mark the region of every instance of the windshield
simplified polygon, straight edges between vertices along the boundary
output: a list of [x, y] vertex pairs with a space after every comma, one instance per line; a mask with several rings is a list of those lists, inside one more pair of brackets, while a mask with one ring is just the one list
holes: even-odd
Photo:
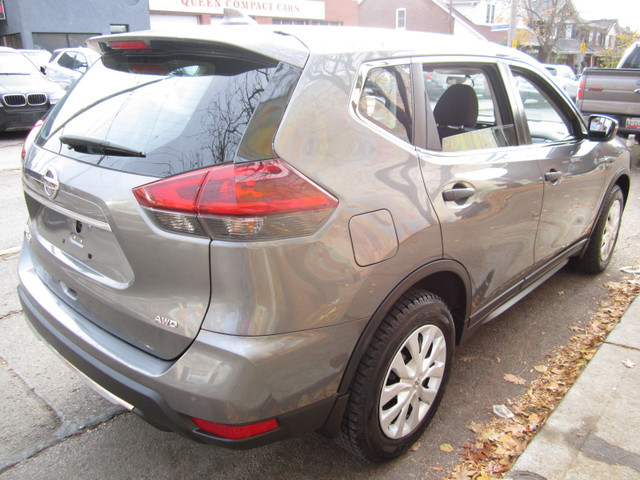
[[[128, 172], [163, 177], [215, 164], [233, 161], [250, 122], [261, 102], [287, 95], [294, 80], [290, 79], [293, 67], [270, 62], [261, 64], [244, 60], [204, 58], [192, 59], [179, 56], [123, 61], [121, 57], [98, 61], [77, 84], [73, 90], [54, 111], [43, 128], [39, 141], [46, 148], [81, 161]], [[270, 153], [272, 139], [267, 136], [267, 145]], [[275, 101], [281, 111], [284, 107], [283, 101]], [[113, 149], [103, 146], [117, 145], [120, 153]], [[263, 132], [275, 127], [267, 124]]]
[[17, 53], [0, 53], [0, 74], [5, 75], [30, 75], [38, 73], [38, 72], [34, 65], [25, 57], [21, 54]]

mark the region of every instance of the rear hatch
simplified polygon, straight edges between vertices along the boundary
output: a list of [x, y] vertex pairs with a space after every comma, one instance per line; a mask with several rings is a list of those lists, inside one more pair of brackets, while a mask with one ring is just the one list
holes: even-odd
[[210, 299], [210, 238], [195, 220], [183, 215], [179, 221], [143, 209], [133, 191], [136, 187], [218, 164], [272, 158], [273, 136], [307, 54], [295, 38], [264, 30], [242, 33], [246, 27], [234, 26], [207, 31], [205, 36], [175, 39], [168, 35], [147, 34], [96, 38], [90, 42], [94, 48], [102, 50], [102, 58], [82, 78], [48, 118], [24, 161], [23, 182], [30, 218], [31, 250], [39, 276], [62, 300], [91, 321], [120, 338], [165, 360], [177, 357], [188, 347], [200, 329]]

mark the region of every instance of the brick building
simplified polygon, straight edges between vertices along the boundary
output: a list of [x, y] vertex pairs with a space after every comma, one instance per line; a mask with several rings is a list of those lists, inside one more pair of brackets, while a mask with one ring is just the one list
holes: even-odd
[[459, 37], [467, 38], [471, 41], [481, 39], [486, 39], [502, 43], [506, 40], [506, 31], [493, 31], [490, 25], [478, 25], [474, 23], [456, 8], [456, 2], [450, 4], [448, 0], [362, 0], [359, 6], [358, 17], [360, 26], [390, 28], [397, 28], [409, 30], [442, 33], [452, 33]]
[[168, 24], [189, 24], [193, 25], [202, 24], [209, 24], [222, 16], [224, 7], [234, 8], [254, 18], [258, 23], [265, 24], [337, 25], [345, 25], [354, 26], [358, 24], [358, 0], [207, 0], [149, 0], [151, 28], [160, 28]]

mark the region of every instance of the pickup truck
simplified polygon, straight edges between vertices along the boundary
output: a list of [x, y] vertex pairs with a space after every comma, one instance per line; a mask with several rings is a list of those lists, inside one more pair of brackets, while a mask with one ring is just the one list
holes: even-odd
[[585, 116], [596, 113], [611, 116], [619, 121], [619, 135], [635, 135], [640, 140], [640, 42], [636, 42], [627, 50], [616, 68], [587, 68], [583, 71], [579, 86], [576, 103]]

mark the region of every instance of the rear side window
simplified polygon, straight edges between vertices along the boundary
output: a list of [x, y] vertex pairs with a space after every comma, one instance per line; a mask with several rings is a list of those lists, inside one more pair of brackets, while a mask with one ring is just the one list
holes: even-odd
[[412, 109], [413, 101], [410, 86], [410, 65], [375, 67], [369, 71], [358, 102], [358, 111], [365, 118], [386, 131], [407, 142], [412, 142]]
[[447, 152], [489, 149], [517, 145], [514, 123], [498, 72], [494, 65], [452, 64], [423, 64], [423, 78], [428, 101], [427, 108], [427, 129], [438, 133], [436, 141], [432, 141], [428, 148]]
[[81, 161], [131, 173], [165, 177], [216, 164], [234, 161], [237, 155], [246, 160], [256, 160], [275, 157], [272, 147], [273, 136], [299, 74], [299, 69], [268, 59], [225, 55], [218, 58], [209, 55], [178, 53], [128, 56], [118, 52], [104, 55], [82, 78], [74, 89], [51, 114], [38, 141], [43, 147]]

